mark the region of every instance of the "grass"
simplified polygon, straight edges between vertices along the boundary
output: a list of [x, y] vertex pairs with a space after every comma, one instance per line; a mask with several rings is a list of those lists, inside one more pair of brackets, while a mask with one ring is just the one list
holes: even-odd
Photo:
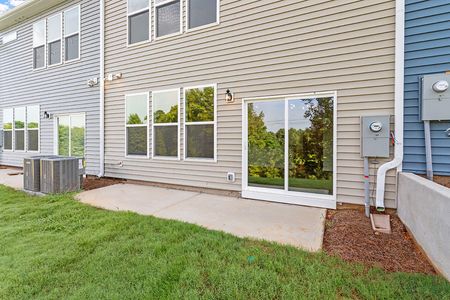
[[[327, 190], [332, 192], [333, 188], [333, 180], [328, 180], [324, 179], [318, 180], [314, 179], [294, 178], [289, 178], [289, 187], [294, 188], [312, 189]], [[249, 183], [276, 186], [284, 186], [284, 178], [270, 178], [250, 176], [249, 179]]]
[[0, 299], [133, 299], [142, 298], [175, 299], [179, 298], [198, 299], [280, 299], [306, 298], [321, 299], [349, 298], [384, 299], [449, 299], [450, 284], [440, 277], [417, 274], [386, 273], [378, 269], [367, 269], [360, 265], [346, 263], [323, 253], [313, 254], [290, 247], [238, 238], [230, 235], [175, 221], [170, 221], [128, 213], [104, 211], [78, 203], [70, 195], [35, 197], [0, 186]]

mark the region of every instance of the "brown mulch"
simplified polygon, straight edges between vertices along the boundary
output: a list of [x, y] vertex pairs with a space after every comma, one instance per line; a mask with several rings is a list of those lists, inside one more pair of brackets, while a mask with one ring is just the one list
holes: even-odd
[[334, 211], [328, 211], [325, 229], [324, 242], [323, 247], [328, 254], [340, 257], [345, 261], [356, 262], [372, 267], [378, 267], [390, 272], [409, 272], [431, 274], [436, 274], [434, 269], [427, 259], [417, 247], [415, 243], [398, 217], [394, 213], [390, 213], [392, 234], [374, 233], [370, 223], [370, 219], [366, 218], [363, 211], [352, 209], [342, 209]]
[[87, 176], [83, 181], [83, 190], [87, 191], [90, 190], [96, 189], [108, 186], [125, 182], [125, 180], [113, 178], [108, 178], [106, 177], [100, 178], [93, 176]]
[[435, 176], [437, 175], [433, 176], [433, 181], [437, 183], [446, 187], [450, 188], [450, 176]]

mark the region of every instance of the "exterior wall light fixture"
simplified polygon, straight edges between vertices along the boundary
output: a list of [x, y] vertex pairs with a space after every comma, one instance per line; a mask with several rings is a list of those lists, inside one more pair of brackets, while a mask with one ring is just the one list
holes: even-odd
[[228, 89], [227, 90], [225, 95], [225, 99], [226, 103], [234, 103], [234, 97], [232, 92]]

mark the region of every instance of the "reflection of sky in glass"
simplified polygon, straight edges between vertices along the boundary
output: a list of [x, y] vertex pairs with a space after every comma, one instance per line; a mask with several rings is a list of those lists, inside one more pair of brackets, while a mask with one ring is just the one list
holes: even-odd
[[27, 122], [30, 123], [38, 123], [40, 118], [39, 106], [30, 106], [28, 107], [27, 108]]
[[153, 93], [153, 113], [157, 112], [157, 111], [161, 110], [165, 113], [169, 112], [172, 106], [174, 106], [178, 105], [178, 100], [179, 92], [177, 91], [169, 91], [167, 92], [163, 92]]
[[127, 96], [126, 106], [127, 118], [128, 121], [129, 116], [133, 114], [137, 114], [142, 123], [146, 121], [147, 113], [147, 95], [143, 94], [139, 95]]
[[14, 114], [15, 120], [16, 121], [20, 121], [25, 122], [25, 107], [21, 108], [15, 108]]
[[311, 100], [309, 104], [304, 100], [289, 100], [288, 106], [289, 112], [288, 111], [289, 128], [299, 129], [303, 129], [310, 128], [311, 124], [310, 120], [305, 118], [305, 112], [308, 110], [309, 106], [314, 106], [318, 105], [317, 100]]
[[264, 114], [264, 122], [268, 130], [275, 133], [280, 129], [284, 129], [284, 108], [285, 104], [284, 100], [282, 101], [267, 101], [257, 102], [253, 104], [254, 110], [258, 116], [262, 111]]
[[13, 109], [5, 109], [3, 112], [3, 121], [4, 125], [6, 123], [12, 123], [13, 121]]
[[84, 116], [72, 116], [71, 121], [72, 128], [73, 127], [84, 127], [85, 123], [84, 125]]

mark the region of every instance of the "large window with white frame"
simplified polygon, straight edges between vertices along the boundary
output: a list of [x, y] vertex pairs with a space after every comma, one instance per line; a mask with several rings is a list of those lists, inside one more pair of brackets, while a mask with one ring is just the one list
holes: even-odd
[[80, 58], [80, 6], [76, 6], [64, 11], [64, 29], [65, 51], [65, 61], [69, 61], [76, 60]]
[[164, 158], [172, 158], [179, 159], [179, 117], [180, 89], [172, 89], [174, 90], [158, 91], [154, 91], [152, 94], [152, 102], [153, 122], [152, 128], [153, 148], [152, 156], [155, 158], [159, 157]]
[[148, 157], [148, 128], [149, 122], [148, 118], [149, 104], [149, 93], [142, 93], [140, 94], [131, 94], [125, 96], [126, 117], [125, 121], [126, 129], [126, 156], [143, 156]]
[[216, 85], [208, 85], [204, 86], [185, 88], [185, 142], [184, 146], [186, 159], [216, 159], [216, 107], [217, 89]]
[[219, 22], [220, 0], [187, 0], [187, 26], [188, 30], [196, 28], [200, 28], [216, 24], [220, 23]]
[[8, 108], [3, 110], [3, 150], [7, 150], [12, 151], [13, 149], [13, 128], [14, 112], [12, 108]]
[[19, 151], [25, 151], [25, 136], [26, 108], [24, 107], [20, 107], [18, 108], [14, 108], [14, 150]]
[[150, 40], [150, 0], [128, 0], [127, 5], [128, 31], [128, 44], [134, 44]]
[[182, 29], [181, 22], [182, 24], [181, 13], [181, 0], [155, 0], [155, 32], [156, 38], [181, 33]]
[[47, 42], [48, 56], [47, 60], [49, 66], [59, 64], [62, 62], [62, 40], [61, 42], [62, 34], [62, 15], [63, 14], [59, 13], [53, 16], [52, 16], [47, 19]]
[[56, 117], [57, 135], [57, 149], [56, 154], [63, 156], [70, 156], [82, 158], [85, 157], [85, 114], [72, 114], [70, 115], [62, 115]]
[[26, 117], [26, 121], [27, 151], [34, 152], [39, 152], [39, 141], [40, 113], [40, 108], [37, 104], [36, 106], [27, 106]]
[[33, 68], [38, 69], [45, 68], [46, 64], [46, 57], [45, 53], [46, 51], [45, 47], [46, 43], [46, 19], [37, 22], [33, 24]]

